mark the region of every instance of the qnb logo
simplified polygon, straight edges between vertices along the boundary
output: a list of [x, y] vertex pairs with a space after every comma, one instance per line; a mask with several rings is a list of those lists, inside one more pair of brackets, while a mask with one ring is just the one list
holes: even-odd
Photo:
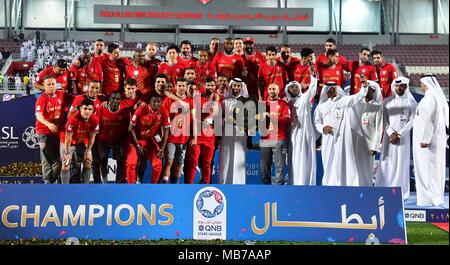
[[378, 237], [377, 239], [373, 233], [372, 233], [370, 234], [369, 235], [365, 243], [367, 245], [379, 245], [380, 243]]
[[27, 146], [28, 147], [32, 149], [36, 149], [39, 147], [39, 143], [38, 136], [36, 133], [35, 128], [34, 126], [28, 126], [24, 131], [22, 135], [22, 140]]
[[196, 201], [196, 207], [199, 212], [205, 217], [208, 218], [212, 218], [217, 216], [221, 214], [224, 208], [224, 202], [221, 194], [218, 192], [214, 190], [206, 190], [199, 194], [199, 195]]

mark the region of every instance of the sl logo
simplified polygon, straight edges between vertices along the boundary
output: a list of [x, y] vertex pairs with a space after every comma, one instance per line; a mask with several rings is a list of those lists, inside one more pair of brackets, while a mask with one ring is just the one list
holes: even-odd
[[212, 1], [213, 0], [199, 0], [200, 3], [204, 5], [206, 5]]

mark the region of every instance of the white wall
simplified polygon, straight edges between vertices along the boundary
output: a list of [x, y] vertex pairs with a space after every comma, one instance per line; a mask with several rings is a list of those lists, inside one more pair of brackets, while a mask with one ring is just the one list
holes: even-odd
[[65, 28], [65, 22], [64, 17], [65, 13], [64, 8], [65, 8], [65, 4], [64, 0], [46, 0], [44, 1], [23, 1], [24, 5], [24, 12], [23, 23], [24, 27], [33, 27], [56, 28]]
[[433, 0], [400, 0], [400, 10], [399, 33], [434, 33], [433, 22]]
[[120, 29], [120, 24], [95, 24], [93, 17], [94, 10], [93, 6], [95, 1], [95, 4], [116, 5], [120, 5], [120, 0], [78, 0], [76, 6], [76, 13], [75, 28], [105, 28]]
[[299, 8], [314, 8], [314, 12], [313, 27], [307, 27], [291, 26], [287, 27], [288, 32], [289, 31], [329, 31], [329, 15], [328, 0], [317, 0], [313, 1], [307, 0], [297, 0], [295, 1], [289, 0], [286, 7]]
[[[342, 0], [342, 32], [380, 32], [380, 1], [355, 0]], [[339, 27], [339, 1], [334, 1], [334, 7], [337, 24], [338, 29]], [[334, 31], [336, 29], [335, 25], [334, 18], [333, 19], [332, 27]]]
[[0, 1], [0, 27], [4, 27], [5, 25], [5, 13], [6, 7], [5, 9], [4, 1]]
[[[449, 1], [447, 0], [440, 0], [444, 18], [444, 22], [442, 19], [442, 18], [439, 8], [438, 11], [438, 32], [441, 33], [449, 34]], [[445, 32], [444, 29], [444, 24], [445, 26]]]

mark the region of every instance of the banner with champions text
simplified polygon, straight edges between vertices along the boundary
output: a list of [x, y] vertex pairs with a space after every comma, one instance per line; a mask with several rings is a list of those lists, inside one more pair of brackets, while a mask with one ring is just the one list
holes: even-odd
[[1, 216], [0, 239], [62, 239], [73, 237], [80, 239], [171, 239], [274, 240], [328, 242], [378, 242], [407, 244], [401, 188], [323, 187], [313, 186], [213, 185], [110, 185], [106, 184], [92, 185], [25, 185], [0, 185], [0, 210]]

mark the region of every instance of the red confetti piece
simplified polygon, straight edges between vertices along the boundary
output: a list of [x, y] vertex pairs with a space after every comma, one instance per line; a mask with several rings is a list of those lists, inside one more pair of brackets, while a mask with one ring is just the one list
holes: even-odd
[[58, 234], [61, 236], [65, 235], [67, 233], [65, 232], [67, 231], [63, 230]]
[[347, 242], [354, 242], [355, 238], [353, 236], [349, 238]]
[[180, 234], [179, 230], [176, 230], [176, 236], [179, 237], [180, 235]]
[[394, 188], [392, 188], [392, 192], [395, 196], [396, 193], [396, 189]]
[[246, 228], [242, 228], [241, 231], [242, 232], [247, 232], [247, 229]]

